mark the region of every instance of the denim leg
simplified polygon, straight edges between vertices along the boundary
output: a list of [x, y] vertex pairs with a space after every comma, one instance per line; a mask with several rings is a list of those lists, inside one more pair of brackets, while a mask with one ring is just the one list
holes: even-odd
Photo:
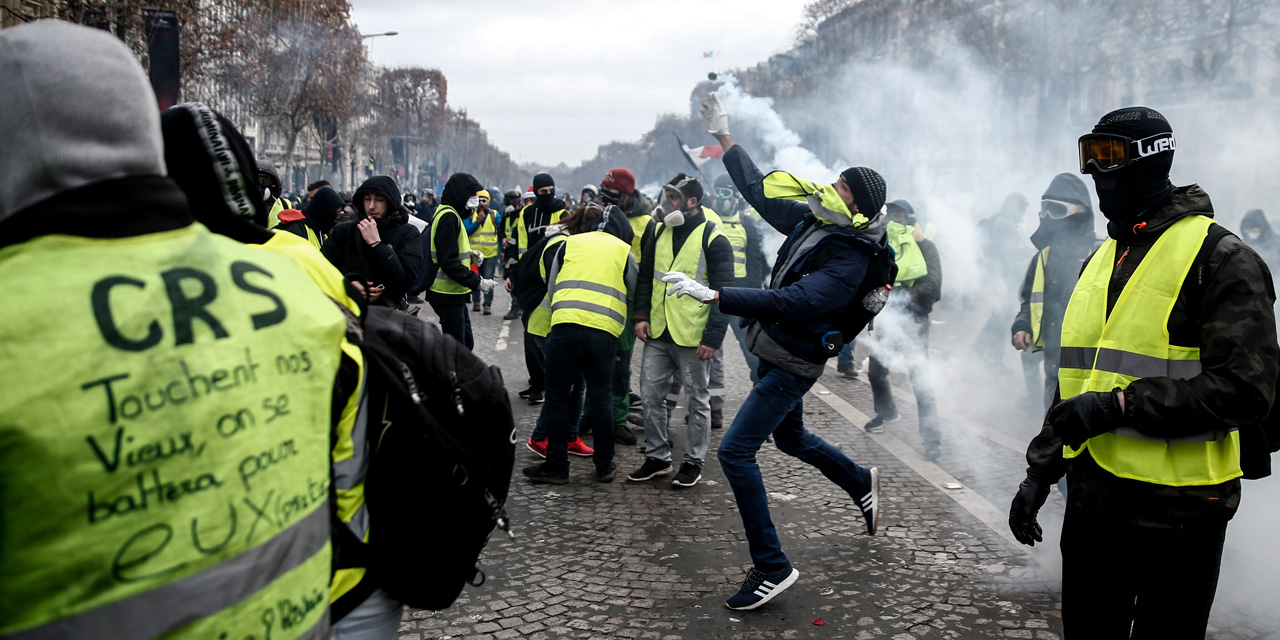
[[782, 452], [797, 458], [816, 468], [826, 477], [844, 490], [854, 499], [866, 492], [870, 482], [870, 471], [858, 465], [840, 451], [815, 434], [806, 430], [803, 424], [803, 406], [801, 398], [773, 432], [775, 444]]
[[674, 347], [651, 339], [645, 345], [642, 356], [643, 362], [641, 385], [641, 394], [645, 412], [645, 437], [646, 441], [645, 456], [670, 462], [671, 452], [668, 443], [666, 395], [672, 374], [678, 370], [678, 364], [670, 351]]
[[765, 571], [774, 571], [790, 566], [784, 554], [769, 512], [767, 495], [756, 457], [759, 448], [791, 412], [800, 406], [799, 401], [815, 381], [801, 379], [762, 361], [760, 369], [760, 381], [751, 391], [719, 445], [718, 459], [734, 494], [744, 526], [750, 552], [756, 567]]
[[683, 461], [700, 467], [704, 464], [710, 440], [711, 397], [709, 387], [711, 360], [700, 360], [694, 347], [678, 347], [673, 347], [688, 389], [689, 417]]
[[[500, 257], [496, 257], [485, 258], [480, 268], [482, 278], [493, 279]], [[483, 306], [491, 306], [494, 296], [495, 287], [488, 292], [483, 294]], [[478, 296], [475, 300], [480, 300]]]
[[759, 381], [758, 369], [760, 362], [759, 358], [755, 354], [751, 353], [746, 344], [746, 328], [739, 325], [739, 317], [730, 316], [729, 320], [729, 324], [736, 338], [748, 367], [750, 374], [750, 378], [753, 384]]
[[856, 340], [845, 344], [842, 348], [837, 357], [837, 366], [842, 367], [853, 364], [854, 357], [854, 347]]

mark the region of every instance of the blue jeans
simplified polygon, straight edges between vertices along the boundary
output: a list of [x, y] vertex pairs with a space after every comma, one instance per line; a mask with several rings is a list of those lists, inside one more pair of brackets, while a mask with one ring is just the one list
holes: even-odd
[[[480, 274], [482, 278], [489, 279], [493, 278], [500, 259], [501, 258], [495, 256], [484, 259], [480, 266]], [[483, 294], [483, 306], [487, 307], [491, 306], [494, 296], [494, 288], [488, 292]], [[482, 298], [482, 292], [478, 288], [472, 291], [472, 298], [473, 302], [480, 302]]]
[[[575, 415], [581, 415], [583, 408], [585, 388], [584, 382], [580, 377], [572, 382], [572, 388], [571, 397]], [[545, 401], [541, 406], [539, 415], [530, 438], [536, 441], [548, 440], [548, 433], [543, 421], [547, 411], [547, 405]], [[541, 337], [526, 333], [526, 339], [532, 343], [537, 353], [545, 358], [548, 337]], [[569, 428], [569, 441], [577, 440], [579, 434], [578, 421], [573, 421]]]
[[598, 473], [607, 472], [614, 457], [612, 394], [612, 377], [617, 339], [607, 331], [566, 323], [554, 325], [547, 339], [547, 367], [556, 374], [548, 377], [546, 387], [546, 401], [542, 412], [548, 436], [545, 470], [567, 474], [569, 467], [567, 445], [571, 439], [576, 439], [577, 426], [582, 409], [581, 394], [573, 400], [571, 388], [574, 382], [584, 380], [590, 401], [595, 465]]
[[759, 370], [760, 381], [752, 390], [719, 445], [718, 459], [734, 494], [743, 522], [751, 556], [756, 567], [768, 573], [789, 567], [790, 563], [783, 551], [769, 512], [767, 494], [755, 455], [771, 433], [779, 450], [811, 465], [855, 499], [870, 489], [870, 472], [855, 463], [838, 450], [804, 428], [802, 398], [816, 382], [793, 375], [762, 360]]

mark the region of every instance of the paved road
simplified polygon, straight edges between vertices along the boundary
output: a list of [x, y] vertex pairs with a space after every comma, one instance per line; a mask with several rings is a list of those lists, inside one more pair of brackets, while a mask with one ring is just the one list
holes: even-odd
[[[452, 608], [444, 612], [406, 611], [399, 639], [474, 638], [650, 638], [663, 640], [717, 638], [1031, 638], [1043, 640], [1061, 638], [1057, 541], [1063, 503], [1055, 491], [1042, 514], [1047, 543], [1032, 549], [1012, 543], [1003, 520], [1025, 465], [1021, 452], [1039, 424], [1011, 354], [1004, 373], [975, 369], [965, 353], [972, 338], [961, 327], [975, 325], [956, 312], [948, 323], [945, 308], [933, 333], [945, 440], [943, 457], [936, 464], [924, 461], [909, 384], [903, 376], [893, 377], [902, 417], [877, 436], [861, 430], [873, 404], [865, 379], [847, 380], [830, 371], [805, 399], [807, 428], [839, 446], [857, 462], [881, 469], [884, 505], [879, 536], [867, 537], [861, 515], [848, 496], [813, 469], [767, 445], [758, 455], [785, 550], [801, 574], [795, 586], [756, 612], [730, 612], [722, 602], [738, 588], [750, 561], [734, 501], [717, 463], [709, 459], [702, 483], [692, 489], [675, 491], [668, 482], [596, 484], [589, 460], [574, 461], [570, 485], [551, 487], [524, 482], [518, 469], [538, 459], [520, 445], [509, 504], [516, 540], [494, 537], [481, 559], [489, 578], [481, 588], [468, 588]], [[1280, 483], [1269, 481], [1247, 486], [1243, 511], [1232, 526], [1210, 638], [1280, 638], [1280, 613], [1274, 605], [1280, 589], [1280, 563], [1268, 558], [1280, 523]], [[514, 395], [526, 384], [520, 323], [473, 314], [477, 354], [502, 367], [515, 408], [521, 442], [530, 434], [537, 410]], [[748, 372], [731, 334], [726, 341], [726, 425], [750, 389]], [[617, 461], [623, 474], [644, 460], [637, 447], [619, 447]], [[683, 450], [683, 432], [673, 428], [677, 457]], [[507, 296], [500, 292], [493, 309], [506, 310]], [[714, 431], [711, 458], [722, 431]], [[681, 424], [683, 407], [671, 422]]]

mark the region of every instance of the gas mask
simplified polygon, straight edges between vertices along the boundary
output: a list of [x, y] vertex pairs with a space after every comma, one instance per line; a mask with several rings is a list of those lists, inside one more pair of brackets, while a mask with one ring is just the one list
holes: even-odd
[[471, 211], [475, 211], [479, 206], [479, 197], [474, 195], [470, 197], [466, 203], [466, 208]]
[[1246, 240], [1254, 241], [1258, 240], [1261, 236], [1263, 232], [1262, 228], [1250, 228], [1248, 229], [1243, 229], [1242, 232]]
[[676, 186], [669, 185], [663, 185], [661, 199], [663, 204], [654, 208], [654, 217], [658, 219], [665, 225], [671, 227], [681, 226], [685, 221], [685, 216], [682, 207], [686, 199]]

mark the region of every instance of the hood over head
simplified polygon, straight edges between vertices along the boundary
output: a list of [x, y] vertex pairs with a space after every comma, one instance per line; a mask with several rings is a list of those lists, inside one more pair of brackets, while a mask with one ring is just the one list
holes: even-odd
[[1055, 176], [1042, 196], [1042, 200], [1047, 199], [1056, 200], [1080, 205], [1086, 208], [1088, 216], [1092, 219], [1093, 211], [1087, 185], [1077, 175], [1069, 173], [1060, 173]]
[[1054, 200], [1082, 206], [1084, 210], [1068, 217], [1059, 219], [1040, 217], [1038, 227], [1031, 237], [1032, 244], [1040, 249], [1059, 242], [1086, 241], [1090, 243], [1094, 242], [1094, 212], [1092, 208], [1087, 186], [1077, 175], [1069, 173], [1060, 173], [1054, 177], [1043, 195], [1041, 200]]
[[164, 176], [165, 167], [159, 115], [151, 85], [138, 62], [126, 46], [106, 32], [57, 20], [44, 20], [0, 30], [0, 137], [7, 151], [0, 156], [0, 221], [55, 195], [98, 182], [131, 177]]
[[328, 233], [336, 222], [336, 218], [340, 210], [345, 206], [345, 202], [339, 194], [329, 187], [322, 187], [314, 193], [304, 213], [316, 230]]
[[[169, 108], [161, 116], [165, 158], [170, 176], [186, 194], [192, 213], [197, 220], [215, 232], [245, 242], [254, 242], [251, 238], [261, 237], [268, 223], [268, 214], [256, 182], [256, 162], [247, 142], [230, 121], [203, 103], [185, 103]], [[246, 223], [256, 226], [257, 230], [244, 228]]]
[[629, 245], [634, 241], [634, 233], [627, 215], [615, 205], [611, 205], [604, 208], [601, 218], [592, 230], [597, 231], [603, 231], [616, 237]]
[[364, 194], [369, 193], [380, 196], [387, 200], [390, 208], [390, 212], [386, 219], [401, 223], [408, 222], [408, 211], [402, 206], [400, 191], [394, 180], [388, 176], [374, 176], [364, 181], [352, 196], [352, 204], [358, 214], [364, 215], [364, 209], [363, 198]]
[[483, 185], [474, 177], [470, 174], [464, 173], [455, 173], [447, 180], [440, 197], [440, 204], [451, 207], [463, 217], [468, 216], [467, 201], [484, 189]]
[[[1253, 209], [1246, 212], [1241, 220], [1240, 227], [1242, 234], [1245, 234], [1246, 238], [1250, 240], [1266, 239], [1274, 235], [1273, 229], [1269, 223], [1263, 210], [1259, 209]], [[1255, 238], [1248, 238], [1246, 237], [1252, 234], [1250, 232], [1255, 229], [1260, 231]]]

